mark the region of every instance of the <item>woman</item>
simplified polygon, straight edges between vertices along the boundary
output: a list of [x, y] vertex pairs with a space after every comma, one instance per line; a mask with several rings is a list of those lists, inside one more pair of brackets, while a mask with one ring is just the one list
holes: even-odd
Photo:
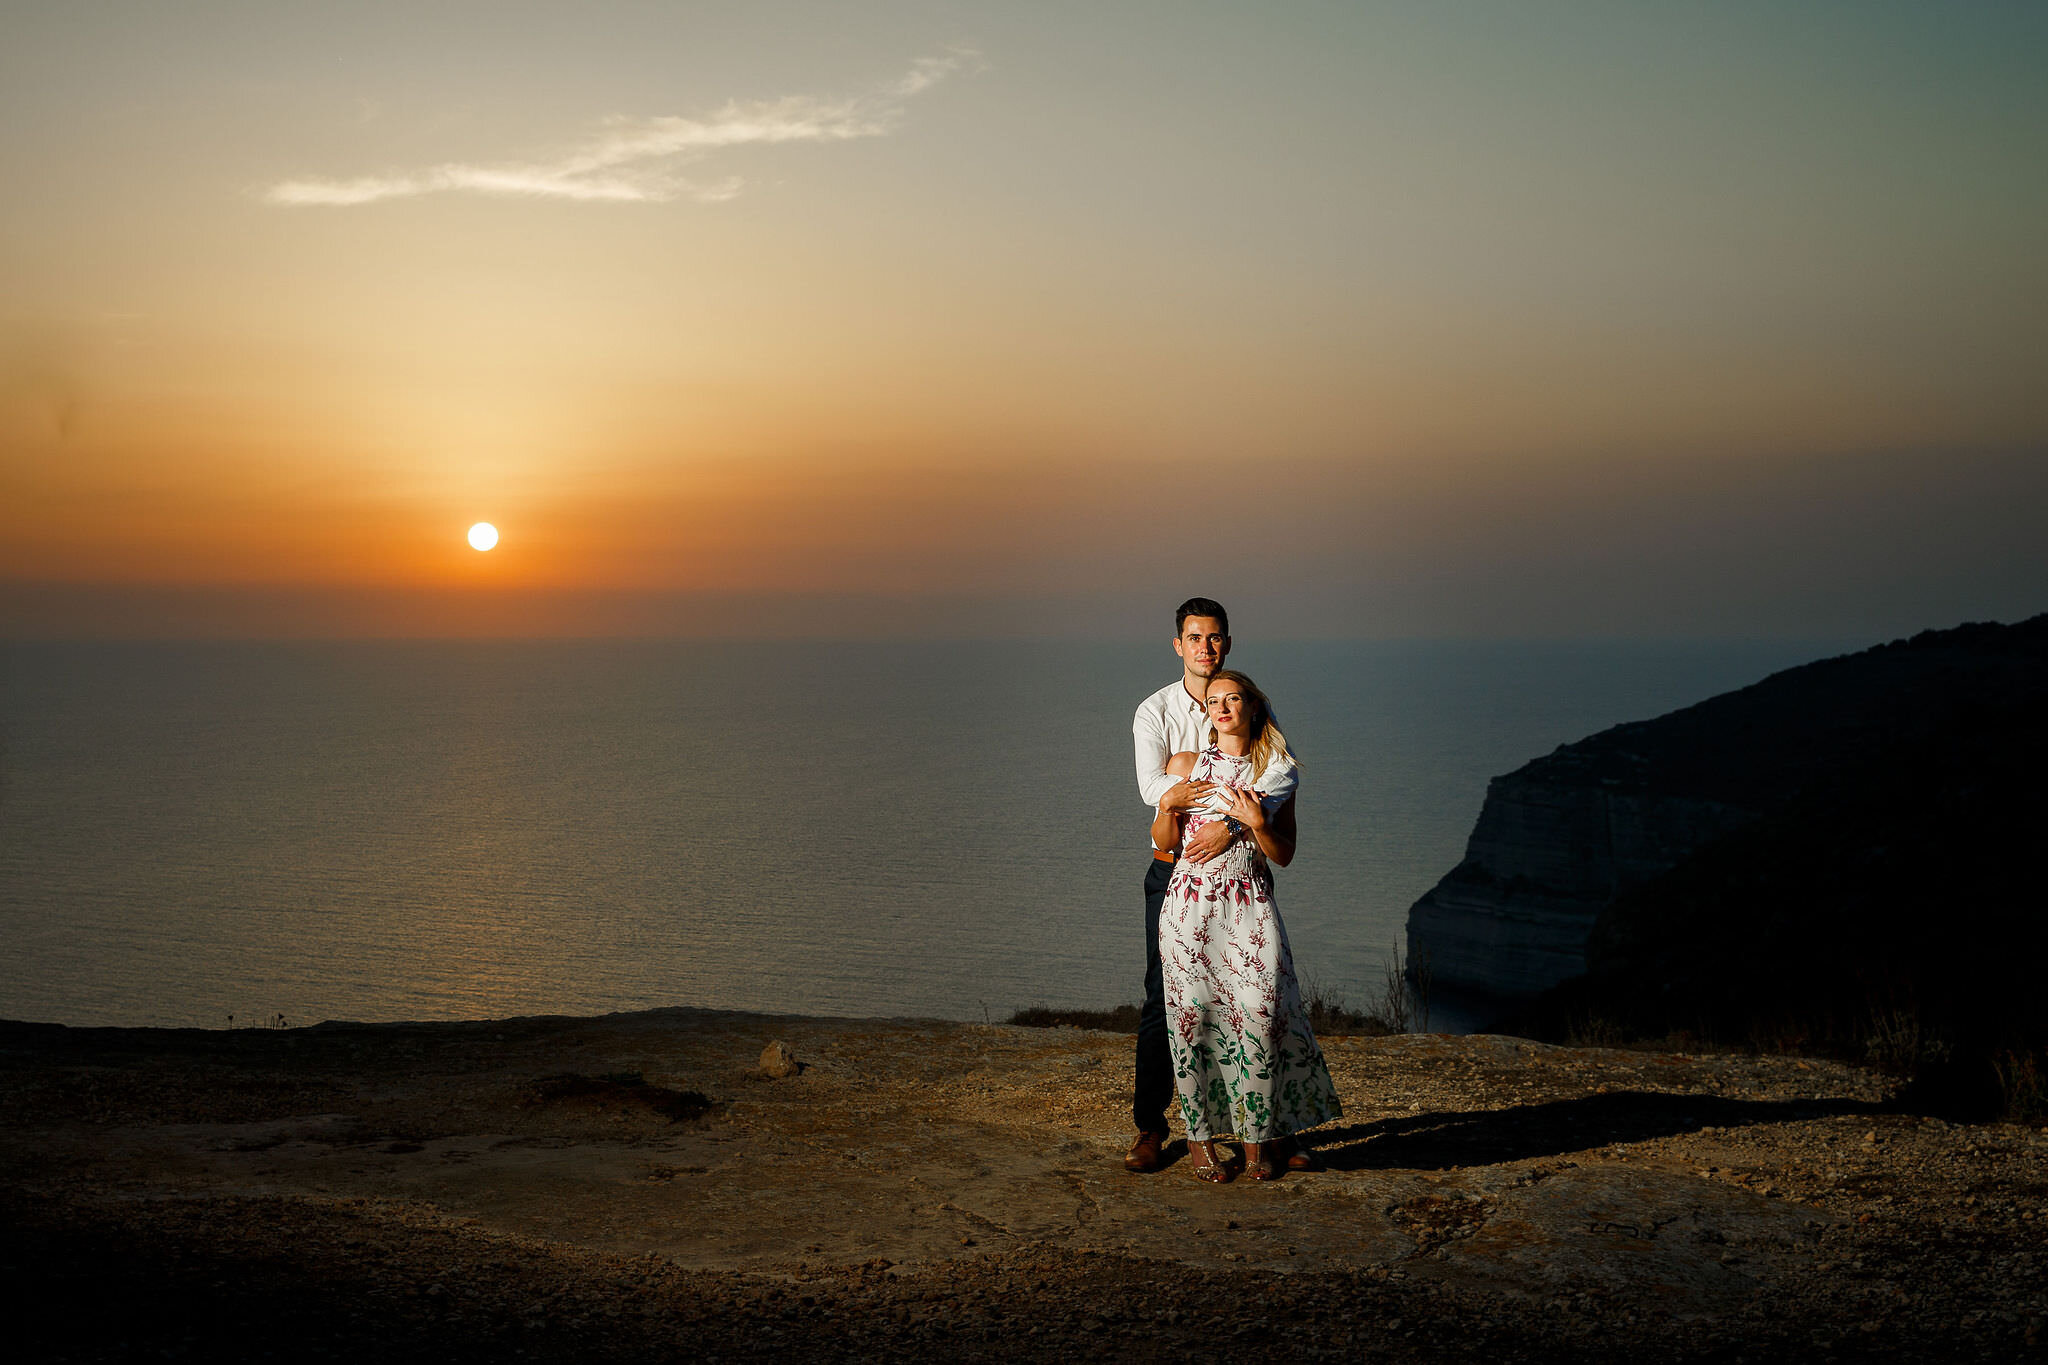
[[1202, 754], [1175, 754], [1167, 771], [1184, 780], [1159, 803], [1152, 831], [1155, 847], [1181, 849], [1188, 834], [1218, 819], [1230, 820], [1237, 836], [1221, 855], [1198, 865], [1181, 856], [1171, 876], [1160, 921], [1160, 948], [1176, 1084], [1196, 1177], [1219, 1184], [1234, 1173], [1219, 1157], [1214, 1139], [1231, 1135], [1243, 1144], [1247, 1179], [1274, 1179], [1297, 1145], [1291, 1135], [1339, 1116], [1342, 1110], [1300, 999], [1288, 942], [1274, 902], [1271, 864], [1288, 865], [1296, 848], [1291, 819], [1275, 818], [1294, 790], [1292, 782], [1265, 783], [1288, 794], [1260, 799], [1252, 785], [1280, 764], [1288, 777], [1297, 767], [1262, 691], [1242, 672], [1223, 670], [1209, 682], [1205, 703], [1211, 744]]

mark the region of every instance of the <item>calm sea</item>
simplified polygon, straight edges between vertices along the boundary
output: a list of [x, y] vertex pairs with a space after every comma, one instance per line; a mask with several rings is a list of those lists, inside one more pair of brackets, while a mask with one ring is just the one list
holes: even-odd
[[[1135, 792], [1128, 724], [1138, 700], [1176, 674], [1164, 647], [1056, 643], [432, 643], [11, 645], [0, 665], [0, 1017], [73, 1023], [225, 1026], [284, 1016], [291, 1023], [603, 1012], [674, 1004], [824, 1014], [1000, 1019], [1029, 1004], [1106, 1005], [1139, 998], [1147, 812]], [[1490, 777], [1588, 732], [1686, 704], [1834, 648], [1777, 643], [1342, 643], [1242, 645], [1234, 658], [1272, 693], [1304, 765], [1298, 861], [1278, 874], [1281, 906], [1303, 974], [1361, 1002], [1372, 996], [1411, 902], [1458, 860]]]

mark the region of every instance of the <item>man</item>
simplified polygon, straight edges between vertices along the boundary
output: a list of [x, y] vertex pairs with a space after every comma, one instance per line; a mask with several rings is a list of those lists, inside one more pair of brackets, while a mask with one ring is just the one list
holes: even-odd
[[[1177, 780], [1164, 772], [1168, 761], [1175, 752], [1200, 752], [1208, 744], [1208, 726], [1203, 701], [1209, 681], [1221, 670], [1231, 647], [1227, 611], [1214, 600], [1195, 596], [1176, 609], [1173, 647], [1183, 666], [1182, 676], [1140, 703], [1133, 724], [1137, 779], [1146, 806], [1156, 808], [1162, 801], [1178, 810], [1199, 804], [1212, 784]], [[1146, 1173], [1160, 1168], [1167, 1131], [1166, 1110], [1176, 1093], [1168, 1042], [1162, 970], [1158, 942], [1159, 920], [1176, 853], [1155, 848], [1144, 880], [1146, 952], [1145, 998], [1138, 1029], [1133, 1117], [1138, 1134], [1123, 1159], [1127, 1170]], [[1222, 852], [1236, 835], [1223, 821], [1207, 824], [1189, 840], [1185, 852], [1190, 861], [1204, 862]], [[1291, 797], [1292, 775], [1275, 774], [1275, 781], [1288, 785], [1267, 795]], [[1291, 799], [1275, 818], [1292, 823]]]

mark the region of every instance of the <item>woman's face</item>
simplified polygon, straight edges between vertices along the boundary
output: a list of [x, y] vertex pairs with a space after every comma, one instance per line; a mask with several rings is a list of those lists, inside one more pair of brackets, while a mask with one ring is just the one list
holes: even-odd
[[1205, 709], [1209, 720], [1219, 734], [1238, 735], [1247, 733], [1257, 703], [1246, 694], [1241, 684], [1226, 678], [1219, 678], [1211, 683], [1205, 699]]

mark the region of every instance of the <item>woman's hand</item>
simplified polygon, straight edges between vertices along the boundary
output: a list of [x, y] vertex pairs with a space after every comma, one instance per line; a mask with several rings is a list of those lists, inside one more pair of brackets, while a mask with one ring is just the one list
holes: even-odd
[[1231, 802], [1225, 814], [1253, 834], [1267, 826], [1267, 819], [1263, 806], [1256, 792], [1245, 788], [1232, 787], [1227, 789]]

